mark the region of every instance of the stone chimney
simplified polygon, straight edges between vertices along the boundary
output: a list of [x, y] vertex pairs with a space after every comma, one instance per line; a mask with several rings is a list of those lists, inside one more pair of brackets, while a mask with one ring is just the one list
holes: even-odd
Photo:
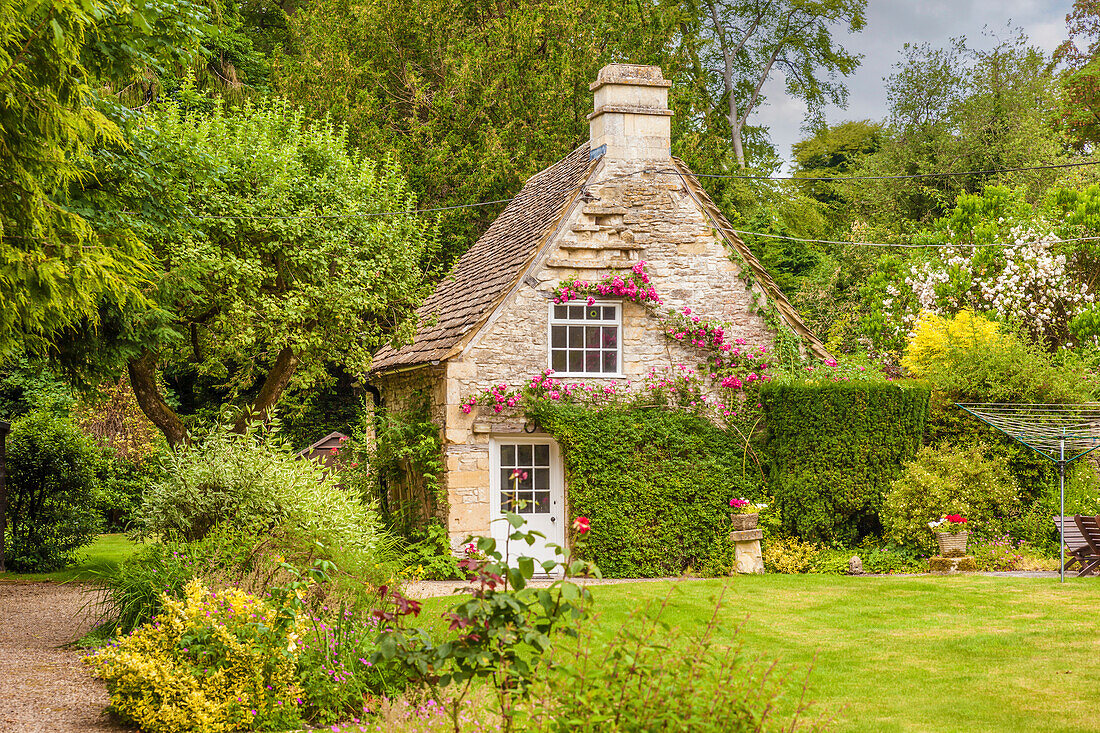
[[624, 64], [610, 64], [600, 69], [597, 79], [590, 87], [594, 94], [594, 111], [587, 117], [590, 121], [590, 145], [592, 158], [604, 155], [610, 160], [643, 161], [666, 161], [670, 159], [670, 118], [672, 113], [668, 108], [667, 97], [671, 82], [664, 80], [660, 67]]

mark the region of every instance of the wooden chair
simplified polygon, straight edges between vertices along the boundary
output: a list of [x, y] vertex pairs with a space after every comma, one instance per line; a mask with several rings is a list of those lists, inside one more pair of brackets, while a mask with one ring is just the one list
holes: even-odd
[[1074, 519], [1077, 526], [1084, 538], [1089, 552], [1082, 562], [1083, 569], [1078, 573], [1078, 577], [1094, 572], [1100, 575], [1100, 516], [1075, 515]]
[[1081, 567], [1078, 577], [1087, 575], [1097, 568], [1100, 559], [1091, 547], [1085, 534], [1079, 526], [1077, 520], [1080, 515], [1072, 517], [1054, 517], [1053, 521], [1057, 530], [1061, 531], [1064, 520], [1064, 537], [1065, 545], [1070, 557], [1065, 567], [1067, 571], [1077, 564]]

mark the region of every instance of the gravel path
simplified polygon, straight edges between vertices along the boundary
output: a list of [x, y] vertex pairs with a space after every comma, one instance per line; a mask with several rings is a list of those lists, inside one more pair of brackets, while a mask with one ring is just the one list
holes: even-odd
[[131, 730], [111, 720], [104, 711], [108, 699], [104, 684], [91, 678], [81, 660], [82, 653], [67, 646], [82, 636], [92, 625], [90, 614], [81, 610], [88, 599], [81, 584], [68, 584], [0, 582], [0, 730], [13, 733], [118, 733]]

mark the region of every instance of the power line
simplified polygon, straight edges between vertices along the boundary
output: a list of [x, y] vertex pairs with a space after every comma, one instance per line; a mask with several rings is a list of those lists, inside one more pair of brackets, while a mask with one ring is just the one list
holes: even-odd
[[[481, 207], [511, 202], [514, 198], [495, 200], [448, 206], [419, 209], [412, 209], [377, 212], [370, 212], [339, 214], [281, 215], [261, 215], [257, 216], [241, 215], [191, 215], [196, 219], [257, 220], [307, 220], [330, 219], [365, 218], [406, 214], [415, 215], [462, 209]], [[129, 214], [137, 215], [137, 212], [122, 212]]]
[[[1059, 169], [1100, 164], [1100, 160], [1020, 167], [964, 171], [955, 171], [914, 174], [870, 176], [843, 176], [821, 177], [786, 176], [763, 176], [728, 174], [709, 174], [693, 173], [697, 178], [758, 180], [824, 181], [873, 180], [904, 180], [943, 177], [950, 177], [974, 175], [993, 175], [1001, 173]], [[653, 171], [657, 172], [674, 172], [672, 171]]]
[[[842, 241], [802, 238], [732, 229], [728, 231], [741, 235], [755, 236], [788, 240], [803, 243], [880, 247], [911, 248], [966, 248], [995, 247], [1016, 248], [1028, 246], [1036, 242], [1010, 243], [956, 244], [921, 244], [899, 243], [863, 242]], [[1100, 236], [1074, 238], [1058, 239], [1052, 243], [1088, 241], [1100, 241]]]
[[[1100, 160], [1025, 167], [888, 176], [847, 176], [825, 177], [769, 176], [709, 174], [692, 173], [697, 178], [764, 180], [828, 181], [861, 180], [898, 180], [975, 175], [990, 175], [998, 173], [1056, 169], [1096, 165], [1100, 164]], [[404, 214], [415, 215], [426, 214], [510, 203], [515, 198], [508, 198], [488, 201], [420, 209], [340, 214], [278, 215], [192, 215], [197, 219], [253, 220], [291, 220], [368, 218]], [[642, 174], [668, 174], [683, 177], [683, 173], [674, 169], [645, 169], [615, 175], [610, 180], [617, 180]], [[124, 212], [132, 215], [137, 212]]]

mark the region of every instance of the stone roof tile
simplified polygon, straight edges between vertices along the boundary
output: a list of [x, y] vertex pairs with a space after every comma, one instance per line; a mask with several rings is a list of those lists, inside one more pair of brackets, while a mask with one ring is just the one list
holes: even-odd
[[448, 357], [454, 348], [488, 316], [535, 255], [543, 241], [560, 219], [590, 171], [589, 146], [585, 143], [562, 160], [532, 177], [474, 245], [458, 260], [449, 276], [443, 279], [416, 313], [421, 323], [412, 343], [397, 349], [385, 345], [375, 356], [371, 371], [379, 372], [441, 360]]

